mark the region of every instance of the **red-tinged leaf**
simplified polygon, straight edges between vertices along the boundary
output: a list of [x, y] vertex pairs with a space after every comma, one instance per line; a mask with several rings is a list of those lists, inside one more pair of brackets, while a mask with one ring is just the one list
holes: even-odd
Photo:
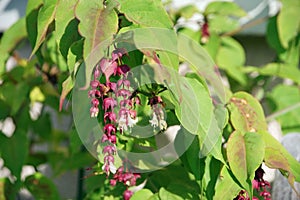
[[105, 8], [101, 1], [97, 0], [92, 0], [88, 1], [84, 0], [79, 0], [79, 1], [75, 9], [75, 13], [78, 20], [80, 21], [79, 26], [79, 32], [85, 39], [84, 43], [83, 56], [85, 60], [86, 64], [86, 83], [89, 83], [91, 73], [95, 65], [104, 55], [104, 51], [107, 46], [110, 45], [110, 41], [112, 40], [113, 36], [118, 30], [118, 17], [114, 9], [114, 5], [107, 5]]
[[37, 22], [37, 33], [35, 45], [32, 52], [30, 57], [32, 57], [34, 54], [39, 48], [41, 44], [42, 44], [46, 37], [49, 25], [53, 22], [54, 19], [56, 14], [57, 6], [60, 0], [45, 0], [44, 3], [44, 4], [40, 10], [39, 11]]
[[294, 177], [297, 182], [300, 182], [300, 163], [282, 146], [275, 138], [271, 136], [268, 132], [262, 131], [260, 133], [265, 142], [266, 146], [265, 149], [265, 156], [264, 160], [266, 165], [271, 168], [281, 169], [287, 172], [288, 172], [288, 176], [290, 184], [293, 186], [294, 180], [293, 182]]
[[267, 125], [265, 119], [263, 110], [258, 100], [249, 94], [245, 92], [237, 92], [231, 97], [229, 106], [230, 114], [230, 119], [232, 124], [236, 130], [239, 130], [243, 132], [252, 132], [263, 131], [267, 130]]
[[59, 109], [61, 112], [63, 104], [65, 99], [67, 95], [72, 89], [74, 86], [74, 82], [71, 75], [63, 82], [62, 87], [62, 92], [60, 98]]
[[264, 156], [264, 151], [265, 147], [264, 142], [260, 134], [255, 133], [247, 132], [243, 134], [239, 131], [234, 131], [231, 135], [228, 141], [227, 148], [227, 155], [229, 164], [232, 171], [235, 176], [244, 188], [251, 194], [251, 182], [254, 177], [255, 171], [260, 165], [262, 163]]

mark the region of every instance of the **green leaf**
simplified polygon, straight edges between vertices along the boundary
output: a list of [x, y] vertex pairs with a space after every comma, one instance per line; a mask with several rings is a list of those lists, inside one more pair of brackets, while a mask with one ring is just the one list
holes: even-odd
[[[297, 86], [277, 85], [268, 96], [272, 99], [276, 106], [276, 110], [274, 110], [274, 112], [282, 110], [294, 105], [300, 102], [300, 94], [299, 89]], [[289, 111], [290, 112], [285, 113], [282, 115], [277, 117], [276, 119], [281, 125], [282, 129], [284, 133], [293, 132], [300, 132], [300, 118], [299, 114], [300, 110], [300, 107], [297, 108]]]
[[147, 189], [142, 189], [134, 193], [132, 197], [129, 199], [134, 200], [139, 200], [143, 199], [146, 200], [150, 198], [152, 195], [153, 197], [153, 194], [151, 190]]
[[[210, 17], [208, 22], [209, 24], [209, 28], [210, 32], [221, 34], [222, 33], [232, 31], [238, 28], [239, 28], [240, 25], [237, 19], [234, 19], [229, 17], [225, 17], [222, 15], [214, 15]], [[208, 39], [211, 40], [211, 38]]]
[[48, 178], [42, 174], [38, 172], [30, 176], [28, 176], [25, 180], [25, 185], [26, 187], [36, 199], [41, 199], [58, 200], [60, 199], [59, 194], [53, 182]]
[[267, 126], [263, 110], [258, 100], [249, 94], [245, 92], [237, 92], [231, 97], [229, 106], [230, 114], [230, 118], [231, 122], [235, 129], [240, 131], [243, 132], [256, 132], [262, 130], [262, 131], [267, 130]]
[[251, 72], [255, 71], [262, 75], [277, 76], [283, 78], [287, 78], [293, 80], [295, 83], [300, 84], [300, 78], [299, 80], [300, 74], [300, 70], [299, 70], [296, 68], [287, 64], [277, 63], [270, 63], [261, 68], [253, 67], [249, 67], [245, 68], [246, 73], [247, 72]]
[[277, 19], [278, 31], [280, 40], [283, 46], [283, 47], [287, 48], [289, 42], [292, 38], [296, 37], [299, 32], [300, 24], [300, 17], [299, 13], [300, 7], [300, 1], [296, 1], [284, 0], [282, 2], [283, 5]]
[[2, 120], [9, 116], [10, 112], [10, 108], [8, 104], [4, 101], [1, 99], [0, 100], [0, 111], [1, 109], [0, 116], [0, 120]]
[[234, 199], [238, 194], [241, 190], [240, 186], [236, 183], [226, 167], [223, 167], [223, 168], [220, 174], [220, 179], [217, 184], [216, 189], [216, 193], [213, 199], [215, 200]]
[[159, 192], [159, 196], [161, 200], [171, 200], [169, 199], [176, 200], [181, 200], [185, 199], [180, 196], [170, 192], [163, 187], [161, 188], [160, 188]]
[[14, 50], [19, 42], [27, 36], [26, 28], [25, 23], [25, 18], [21, 18], [13, 25], [7, 30], [4, 33], [1, 39], [0, 46], [0, 76], [5, 70], [6, 62], [9, 57], [10, 53]]
[[120, 6], [120, 12], [124, 13], [127, 19], [130, 21], [140, 25], [143, 27], [155, 27], [168, 28], [172, 28], [173, 24], [163, 6], [160, 0], [119, 0]]
[[221, 1], [219, 2], [213, 2], [209, 4], [208, 5], [205, 10], [204, 13], [205, 15], [212, 14], [228, 15], [231, 16], [242, 17], [246, 15], [247, 13], [234, 2], [227, 2]]
[[217, 54], [216, 58], [216, 62], [217, 64], [220, 68], [225, 70], [228, 74], [228, 75], [240, 83], [240, 84], [245, 85], [247, 84], [247, 80], [245, 75], [242, 71], [242, 66], [244, 66], [245, 62], [245, 53], [243, 48], [235, 39], [228, 37], [222, 37], [221, 40], [221, 45]]
[[39, 11], [38, 17], [37, 20], [37, 32], [35, 46], [34, 46], [32, 51], [31, 56], [33, 56], [45, 39], [46, 37], [49, 25], [52, 23], [55, 18], [57, 7], [59, 0], [44, 0], [44, 4], [40, 10]]
[[253, 132], [249, 132], [243, 133], [239, 131], [235, 131], [230, 135], [227, 145], [227, 156], [230, 168], [235, 176], [241, 184], [248, 192], [250, 195], [252, 192], [252, 182], [251, 182], [254, 178], [255, 173], [256, 169], [260, 166], [264, 158], [264, 153], [265, 145], [261, 135]]
[[294, 182], [294, 178], [297, 182], [300, 182], [300, 164], [283, 146], [272, 136], [267, 132], [266, 131], [262, 131], [258, 133], [260, 133], [265, 143], [265, 154], [264, 161], [266, 165], [267, 166], [271, 168], [281, 169], [288, 172], [287, 176], [288, 176], [289, 183], [293, 186]]
[[10, 139], [3, 134], [0, 134], [0, 138], [1, 144], [0, 149], [2, 153], [1, 156], [4, 161], [4, 164], [11, 172], [18, 179], [20, 179], [22, 167], [25, 162], [27, 156], [29, 144], [28, 141], [26, 134], [23, 130], [17, 129], [16, 130]]
[[[72, 20], [75, 18], [75, 6], [77, 2], [77, 0], [60, 0], [58, 3], [55, 18], [55, 29], [56, 35], [55, 33], [57, 43], [59, 44], [61, 43], [60, 41], [63, 35], [65, 34], [67, 27], [71, 21]], [[79, 30], [75, 29], [77, 30], [73, 30], [73, 32], [77, 32]]]
[[177, 11], [176, 15], [180, 16], [181, 17], [185, 17], [183, 18], [187, 19], [191, 18], [194, 14], [199, 12], [199, 10], [196, 5], [191, 5], [193, 4], [189, 5], [188, 5], [181, 8]]
[[74, 76], [77, 71], [76, 66], [75, 68], [77, 62], [81, 60], [83, 56], [83, 41], [81, 38], [81, 40], [74, 42], [70, 47], [68, 51], [67, 59], [67, 63], [69, 71]]
[[267, 29], [266, 36], [268, 44], [274, 49], [276, 50], [277, 54], [279, 54], [285, 51], [285, 50], [282, 45], [280, 40], [278, 31], [277, 22], [277, 15], [270, 18], [269, 19], [267, 23]]
[[[200, 130], [206, 134], [209, 130], [212, 119], [213, 113], [213, 107], [211, 99], [209, 94], [205, 87], [197, 80], [183, 77], [181, 77], [180, 86], [179, 102], [179, 106], [175, 106], [175, 112], [177, 117], [181, 123], [181, 125], [191, 133], [194, 134], [198, 134]], [[198, 101], [195, 103], [195, 99]]]
[[16, 85], [12, 84], [13, 83], [9, 83], [4, 85], [0, 88], [0, 94], [2, 94], [4, 98], [4, 100], [11, 108], [11, 115], [13, 115], [17, 113], [17, 112], [21, 107], [24, 101], [27, 100], [27, 99], [29, 95], [29, 86], [25, 83], [20, 83]]
[[[65, 31], [61, 37], [59, 43], [59, 48], [61, 53], [66, 60], [67, 58], [67, 57], [69, 49], [74, 43], [75, 42], [81, 39], [81, 37], [78, 32], [78, 23], [79, 23], [77, 19], [72, 19], [66, 27]], [[56, 36], [56, 31], [55, 34]]]

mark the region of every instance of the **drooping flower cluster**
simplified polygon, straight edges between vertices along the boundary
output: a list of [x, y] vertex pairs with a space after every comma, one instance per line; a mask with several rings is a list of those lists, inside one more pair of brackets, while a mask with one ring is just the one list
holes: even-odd
[[[253, 181], [252, 182], [252, 186], [259, 194], [259, 196], [264, 198], [264, 200], [271, 200], [271, 195], [269, 191], [267, 190], [271, 188], [271, 187], [269, 182], [263, 179], [264, 170], [260, 166], [255, 172], [255, 176]], [[250, 200], [248, 193], [244, 190], [241, 190], [238, 195], [234, 200]], [[254, 196], [252, 199], [255, 200], [259, 200], [259, 198]]]
[[164, 130], [167, 128], [167, 124], [165, 120], [165, 116], [164, 109], [163, 110], [164, 104], [162, 98], [159, 96], [154, 96], [149, 99], [149, 103], [148, 103], [151, 107], [153, 112], [152, 115], [152, 119], [150, 120], [149, 121], [154, 128], [154, 131], [158, 126], [159, 130]]
[[[117, 152], [116, 148], [117, 138], [117, 132], [123, 133], [132, 128], [137, 122], [136, 112], [134, 109], [134, 105], [139, 104], [139, 97], [131, 98], [132, 94], [132, 89], [130, 83], [127, 79], [130, 69], [127, 65], [122, 64], [122, 56], [127, 55], [126, 49], [117, 49], [112, 52], [112, 58], [103, 58], [95, 68], [93, 75], [93, 79], [90, 84], [91, 88], [89, 92], [89, 96], [91, 100], [90, 117], [97, 117], [99, 113], [99, 106], [104, 113], [103, 118], [104, 126], [101, 141], [105, 146], [102, 151], [104, 157], [102, 170], [105, 172], [108, 178], [111, 173], [115, 174], [111, 180], [111, 185], [115, 185], [114, 182], [123, 182], [128, 186], [132, 186], [136, 184], [136, 179], [140, 177], [138, 174], [134, 174], [130, 172], [125, 172], [123, 165], [117, 169], [115, 165], [115, 156]], [[133, 193], [129, 190], [124, 191], [124, 199], [129, 199]], [[106, 79], [105, 83], [100, 83], [99, 79], [101, 74], [104, 74]], [[115, 82], [111, 81], [111, 77], [114, 76], [117, 81]]]
[[255, 177], [253, 181], [252, 182], [253, 188], [257, 190], [258, 193], [259, 191], [259, 196], [263, 197], [266, 200], [271, 200], [271, 195], [269, 191], [268, 191], [271, 187], [270, 183], [267, 181], [263, 179], [264, 170], [260, 167], [256, 170], [255, 175]]
[[115, 186], [117, 182], [123, 183], [127, 188], [125, 191], [123, 194], [123, 196], [124, 200], [129, 200], [133, 193], [132, 191], [128, 189], [128, 187], [135, 186], [136, 184], [136, 180], [141, 177], [140, 176], [139, 174], [128, 172], [125, 171], [123, 166], [119, 168], [115, 174], [114, 173], [113, 179], [110, 180], [110, 184], [113, 186]]

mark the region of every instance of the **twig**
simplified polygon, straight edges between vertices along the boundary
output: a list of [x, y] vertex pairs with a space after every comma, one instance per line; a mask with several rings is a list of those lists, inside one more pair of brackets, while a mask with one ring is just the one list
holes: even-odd
[[267, 122], [268, 121], [272, 121], [271, 120], [287, 113], [294, 110], [295, 109], [299, 107], [300, 107], [300, 102], [299, 102], [295, 104], [287, 107], [272, 114], [266, 117]]

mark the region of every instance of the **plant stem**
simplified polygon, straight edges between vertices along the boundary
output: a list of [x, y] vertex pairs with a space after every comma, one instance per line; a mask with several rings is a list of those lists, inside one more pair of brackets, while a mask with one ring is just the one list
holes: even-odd
[[287, 113], [299, 107], [300, 107], [300, 102], [299, 102], [295, 104], [287, 107], [276, 112], [275, 112], [272, 114], [266, 117], [267, 122], [268, 121], [272, 121], [271, 120]]

